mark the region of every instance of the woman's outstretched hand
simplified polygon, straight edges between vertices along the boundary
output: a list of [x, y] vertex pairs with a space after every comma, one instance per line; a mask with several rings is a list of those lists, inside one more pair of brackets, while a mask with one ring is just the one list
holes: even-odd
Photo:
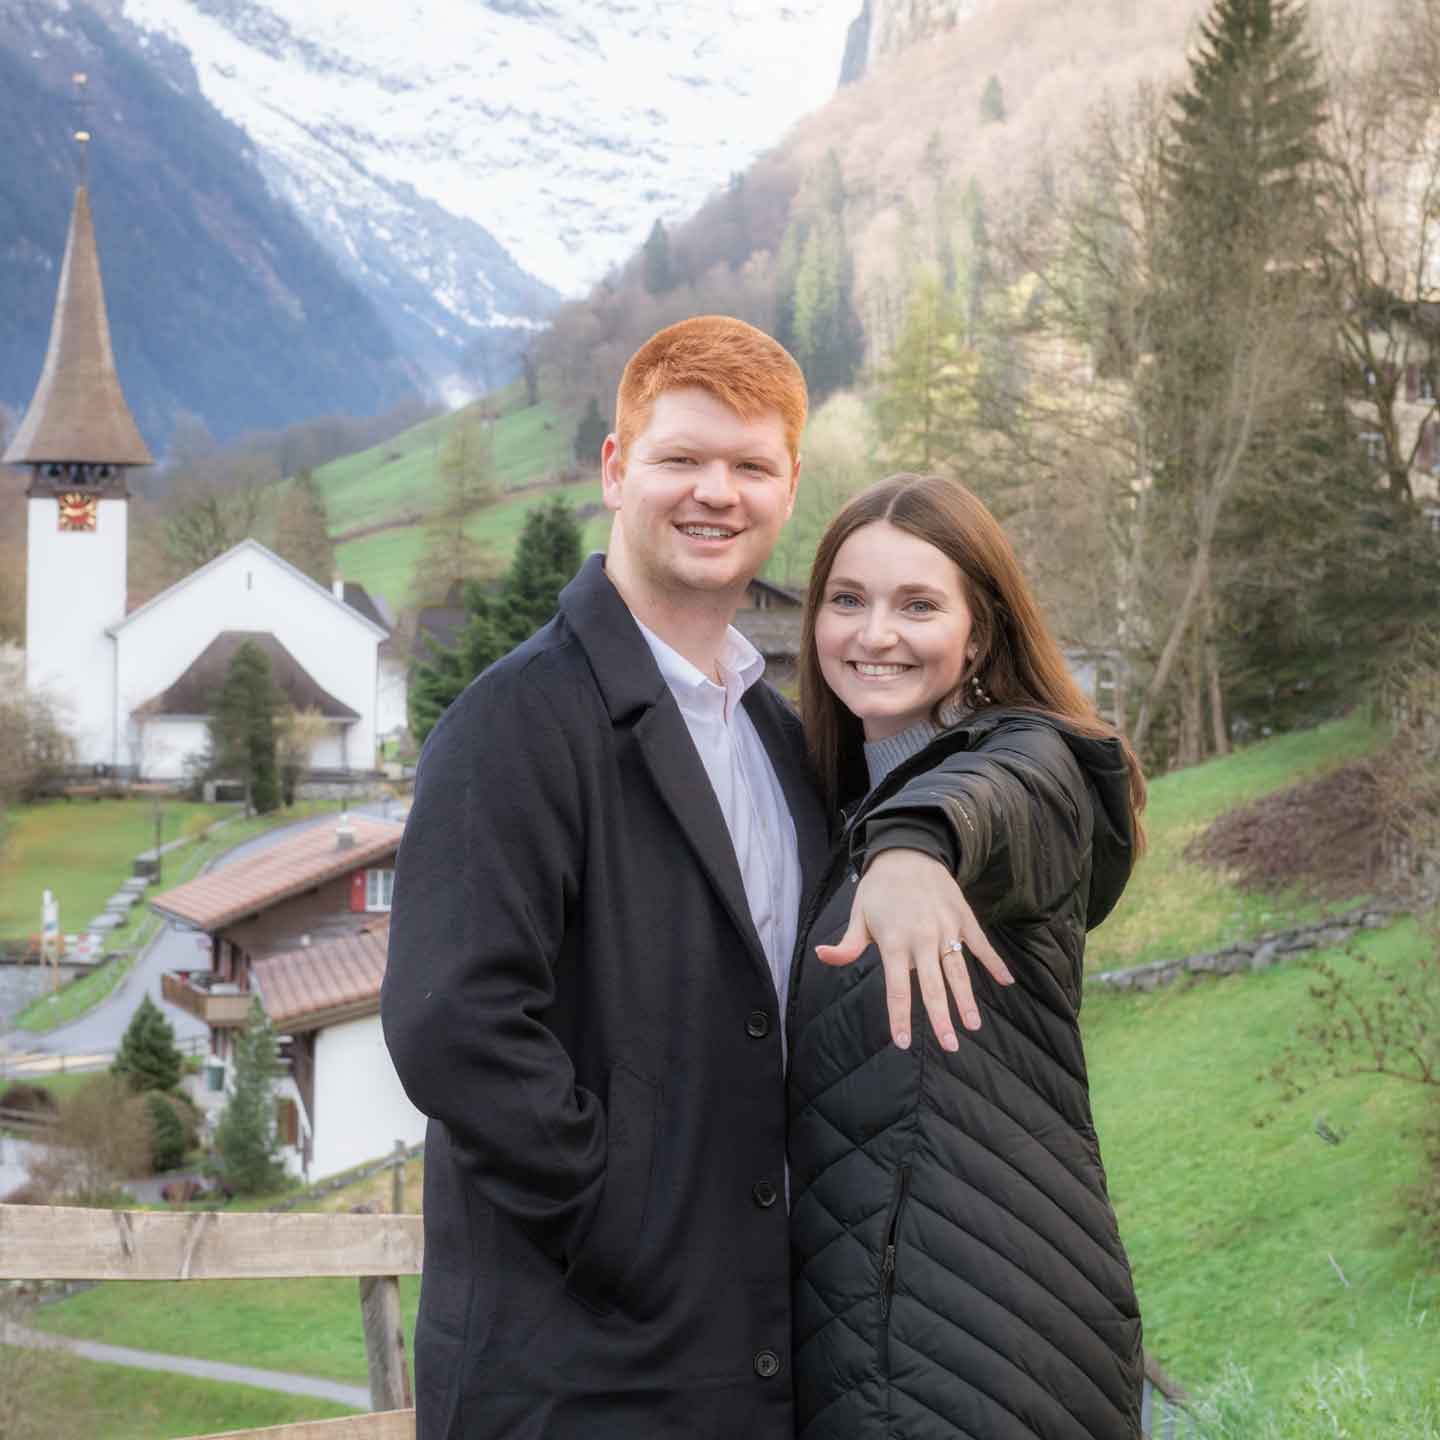
[[982, 1025], [963, 952], [945, 947], [960, 939], [1000, 985], [1013, 984], [1013, 975], [983, 933], [972, 910], [948, 868], [933, 858], [916, 850], [889, 849], [873, 858], [858, 884], [846, 933], [836, 944], [815, 947], [819, 960], [830, 965], [852, 964], [872, 942], [879, 948], [885, 976], [886, 999], [892, 1038], [899, 1048], [909, 1048], [911, 1005], [910, 971], [916, 972], [931, 1025], [944, 1049], [957, 1050], [959, 1043], [952, 1021], [946, 982], [965, 1029], [974, 1031]]

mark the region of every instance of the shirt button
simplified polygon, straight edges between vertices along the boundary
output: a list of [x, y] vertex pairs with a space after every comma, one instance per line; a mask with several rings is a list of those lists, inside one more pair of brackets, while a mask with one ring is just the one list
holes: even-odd
[[762, 1180], [756, 1183], [752, 1189], [752, 1196], [756, 1205], [763, 1209], [768, 1209], [774, 1204], [778, 1196], [777, 1188], [770, 1182]]
[[753, 1038], [763, 1038], [769, 1034], [771, 1023], [768, 1013], [762, 1009], [751, 1010], [747, 1018], [746, 1026], [747, 1034]]
[[778, 1374], [780, 1367], [780, 1359], [774, 1351], [765, 1349], [758, 1352], [754, 1358], [754, 1367], [756, 1374], [762, 1378], [771, 1378]]

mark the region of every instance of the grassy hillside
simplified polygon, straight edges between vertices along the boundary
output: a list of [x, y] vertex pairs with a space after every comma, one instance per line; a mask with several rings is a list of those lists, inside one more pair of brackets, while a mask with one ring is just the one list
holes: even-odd
[[1279, 895], [1240, 890], [1228, 876], [1184, 858], [1185, 849], [1217, 816], [1296, 782], [1335, 768], [1379, 748], [1385, 736], [1362, 708], [1345, 719], [1308, 731], [1281, 736], [1249, 746], [1224, 759], [1169, 774], [1151, 783], [1145, 819], [1149, 845], [1116, 912], [1090, 939], [1086, 956], [1089, 969], [1119, 968], [1203, 951], [1317, 916], [1321, 907], [1306, 893]]
[[[322, 466], [315, 473], [327, 500], [339, 572], [403, 608], [415, 603], [410, 589], [424, 545], [423, 520], [441, 498], [440, 461], [449, 433], [464, 411], [434, 417], [377, 446]], [[506, 497], [477, 516], [471, 533], [506, 561], [520, 531], [527, 508], [555, 494], [563, 494], [579, 507], [599, 505], [599, 479], [556, 484], [575, 471], [572, 451], [575, 417], [550, 405], [516, 406], [510, 394], [492, 398], [507, 406], [492, 428], [495, 469]], [[609, 527], [602, 521], [588, 526], [585, 539], [588, 545], [601, 545]]]

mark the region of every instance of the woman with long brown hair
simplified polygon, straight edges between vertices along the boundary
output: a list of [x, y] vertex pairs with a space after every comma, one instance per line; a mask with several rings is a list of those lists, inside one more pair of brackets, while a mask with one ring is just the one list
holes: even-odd
[[[848, 503], [822, 539], [811, 576], [802, 653], [802, 710], [813, 755], [832, 805], [847, 818], [828, 876], [804, 917], [789, 998], [789, 1099], [797, 1417], [801, 1440], [1131, 1440], [1139, 1435], [1140, 1321], [1128, 1265], [1110, 1205], [1091, 1116], [1078, 1020], [1086, 935], [1117, 903], [1140, 845], [1144, 782], [1134, 755], [1074, 683], [1000, 526], [971, 491], [937, 476], [894, 475]], [[910, 1015], [895, 1015], [896, 986], [863, 935], [847, 934], [853, 881], [892, 848], [925, 849], [957, 879], [964, 898], [917, 967], [932, 1004], [942, 970], [958, 996], [965, 953], [999, 952], [1013, 984], [976, 969], [974, 997], [984, 1023], [962, 1012], [962, 1034], [927, 1023], [919, 990]]]

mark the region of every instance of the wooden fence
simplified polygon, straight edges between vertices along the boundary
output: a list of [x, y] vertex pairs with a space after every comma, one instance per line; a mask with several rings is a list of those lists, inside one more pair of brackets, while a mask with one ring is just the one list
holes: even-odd
[[[203, 1437], [199, 1440], [415, 1440], [415, 1416], [400, 1309], [399, 1276], [420, 1274], [423, 1251], [422, 1220], [416, 1215], [315, 1214], [124, 1211], [0, 1204], [0, 1280], [173, 1280], [358, 1277], [373, 1414]], [[1142, 1431], [1156, 1440], [1175, 1440], [1193, 1433], [1194, 1422], [1184, 1407], [1184, 1393], [1147, 1354], [1142, 1409]]]
[[414, 1215], [229, 1213], [205, 1212], [174, 1213], [0, 1204], [0, 1279], [61, 1280], [173, 1280], [357, 1277], [369, 1373], [372, 1414], [227, 1434], [226, 1440], [415, 1440], [413, 1399], [400, 1310], [399, 1276], [419, 1274], [423, 1251], [422, 1219]]

